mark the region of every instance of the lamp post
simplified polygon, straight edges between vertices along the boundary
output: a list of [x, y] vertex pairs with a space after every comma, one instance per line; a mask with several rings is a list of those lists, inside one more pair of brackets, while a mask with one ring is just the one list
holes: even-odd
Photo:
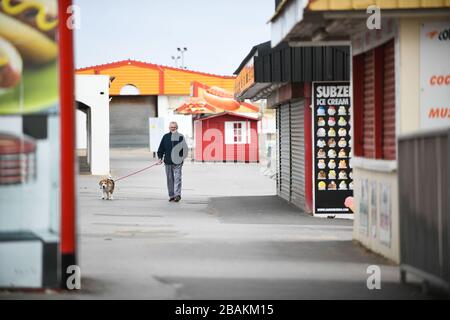
[[187, 50], [187, 48], [185, 47], [181, 48], [179, 47], [178, 46], [177, 51], [181, 53], [181, 59], [182, 63], [181, 68], [184, 69], [185, 69], [184, 62], [184, 52], [188, 51]]
[[178, 67], [178, 61], [180, 58], [180, 56], [171, 56], [172, 60], [174, 60], [175, 67], [179, 68]]

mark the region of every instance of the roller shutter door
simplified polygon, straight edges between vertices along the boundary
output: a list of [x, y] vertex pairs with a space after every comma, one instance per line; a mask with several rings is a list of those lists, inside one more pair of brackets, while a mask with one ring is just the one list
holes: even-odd
[[280, 123], [279, 156], [280, 179], [279, 182], [280, 186], [279, 191], [279, 196], [288, 201], [292, 200], [291, 199], [291, 167], [290, 162], [291, 162], [290, 139], [290, 108], [289, 104], [286, 104], [279, 107], [280, 119]]
[[155, 97], [151, 96], [113, 96], [110, 105], [110, 147], [122, 147], [145, 148], [149, 148], [149, 117], [155, 117], [156, 113], [156, 106]]
[[304, 155], [305, 151], [304, 136], [304, 100], [291, 105], [291, 178], [291, 202], [299, 208], [304, 209], [305, 195], [305, 159]]
[[280, 108], [277, 108], [276, 111], [276, 162], [276, 186], [277, 194], [280, 195], [281, 186], [280, 161], [280, 136], [281, 138], [280, 129], [280, 125], [281, 113]]

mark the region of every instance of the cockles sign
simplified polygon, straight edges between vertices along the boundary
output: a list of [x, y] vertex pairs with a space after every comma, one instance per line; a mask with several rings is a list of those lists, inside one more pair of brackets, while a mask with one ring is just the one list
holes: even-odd
[[421, 87], [420, 94], [420, 129], [445, 128], [450, 127], [450, 61], [448, 58], [450, 54], [450, 21], [436, 22], [423, 23], [421, 26], [420, 49], [420, 83]]

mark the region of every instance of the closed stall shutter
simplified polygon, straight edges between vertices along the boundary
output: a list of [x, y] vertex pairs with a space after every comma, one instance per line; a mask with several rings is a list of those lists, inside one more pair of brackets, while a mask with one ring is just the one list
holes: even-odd
[[394, 41], [392, 40], [384, 45], [384, 65], [383, 88], [383, 107], [382, 150], [382, 158], [390, 160], [394, 160], [396, 156], [396, 146], [395, 123], [395, 58]]
[[304, 210], [305, 192], [305, 159], [304, 155], [305, 151], [304, 138], [304, 100], [291, 105], [291, 202], [295, 205]]
[[281, 143], [280, 136], [281, 138], [280, 129], [280, 125], [281, 113], [280, 108], [277, 108], [276, 111], [276, 151], [277, 149], [276, 156], [276, 180], [277, 186], [276, 191], [277, 189], [277, 194], [280, 195], [281, 185], [281, 179], [280, 160], [280, 154], [281, 146], [280, 148]]
[[156, 101], [154, 96], [116, 96], [111, 100], [110, 107], [110, 147], [135, 147], [139, 148], [144, 147], [149, 148], [149, 117], [155, 117], [156, 113]]
[[375, 57], [374, 50], [370, 50], [365, 55], [364, 62], [363, 107], [363, 112], [364, 116], [362, 120], [363, 155], [364, 157], [371, 158], [375, 158]]
[[284, 199], [290, 202], [291, 196], [291, 191], [290, 189], [291, 183], [290, 148], [290, 108], [289, 104], [285, 104], [287, 105], [283, 105], [279, 108], [280, 114], [280, 147], [279, 151], [280, 165], [280, 191], [279, 195]]

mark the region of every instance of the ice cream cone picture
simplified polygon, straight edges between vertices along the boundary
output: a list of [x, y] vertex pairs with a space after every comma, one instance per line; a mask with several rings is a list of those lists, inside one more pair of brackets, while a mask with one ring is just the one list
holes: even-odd
[[345, 181], [341, 181], [339, 185], [339, 190], [347, 190], [347, 185]]
[[324, 119], [323, 117], [319, 117], [318, 120], [317, 125], [320, 126], [325, 126], [325, 124], [326, 124]]
[[335, 170], [330, 170], [328, 174], [328, 179], [332, 180], [336, 179], [336, 174]]
[[353, 181], [349, 183], [349, 190], [353, 190]]
[[338, 141], [338, 146], [342, 148], [346, 147], [347, 146], [347, 142], [346, 142], [345, 138], [340, 138], [339, 143]]
[[320, 116], [325, 116], [325, 108], [321, 106], [321, 107], [318, 108], [317, 115]]
[[332, 116], [336, 114], [336, 108], [334, 106], [330, 106], [328, 109], [328, 115]]
[[344, 128], [340, 128], [338, 132], [339, 136], [341, 137], [345, 137], [347, 134], [347, 130]]
[[328, 143], [327, 143], [329, 148], [333, 148], [336, 147], [336, 142], [334, 138], [330, 138], [329, 140], [328, 138]]
[[321, 190], [326, 190], [326, 183], [324, 181], [320, 181], [318, 184], [318, 189]]
[[319, 149], [318, 153], [317, 154], [317, 158], [326, 158], [326, 154], [324, 150], [323, 149]]
[[347, 121], [341, 116], [338, 121], [338, 125], [340, 126], [344, 126], [347, 125]]
[[338, 154], [338, 157], [341, 158], [345, 158], [347, 157], [346, 153], [344, 149], [341, 149]]
[[338, 115], [345, 115], [347, 114], [346, 109], [344, 106], [340, 106], [338, 110]]
[[327, 179], [326, 178], [326, 173], [322, 170], [320, 171], [319, 171], [318, 175], [318, 179], [321, 180]]
[[328, 190], [337, 190], [337, 186], [335, 182], [333, 181], [331, 181], [328, 185]]
[[318, 163], [318, 168], [320, 169], [324, 169], [326, 165], [325, 166], [325, 161], [322, 159], [320, 159]]
[[347, 167], [346, 161], [344, 160], [340, 160], [339, 163], [339, 169], [346, 169]]
[[322, 148], [326, 146], [326, 144], [324, 140], [325, 139], [319, 139], [317, 142], [317, 147]]
[[328, 152], [328, 157], [331, 158], [336, 158], [336, 151], [334, 149], [330, 149]]
[[336, 136], [336, 132], [334, 128], [330, 128], [328, 132], [328, 136], [330, 137], [334, 137]]
[[346, 172], [341, 170], [339, 173], [339, 176], [338, 176], [340, 180], [346, 180], [347, 178], [347, 174]]
[[319, 128], [317, 131], [317, 136], [320, 137], [325, 137], [326, 133], [325, 129], [323, 128]]
[[336, 164], [335, 160], [331, 159], [328, 164], [328, 166], [330, 169], [334, 169], [336, 168]]
[[328, 121], [328, 125], [330, 126], [334, 126], [336, 123], [335, 118], [333, 117], [329, 117]]

